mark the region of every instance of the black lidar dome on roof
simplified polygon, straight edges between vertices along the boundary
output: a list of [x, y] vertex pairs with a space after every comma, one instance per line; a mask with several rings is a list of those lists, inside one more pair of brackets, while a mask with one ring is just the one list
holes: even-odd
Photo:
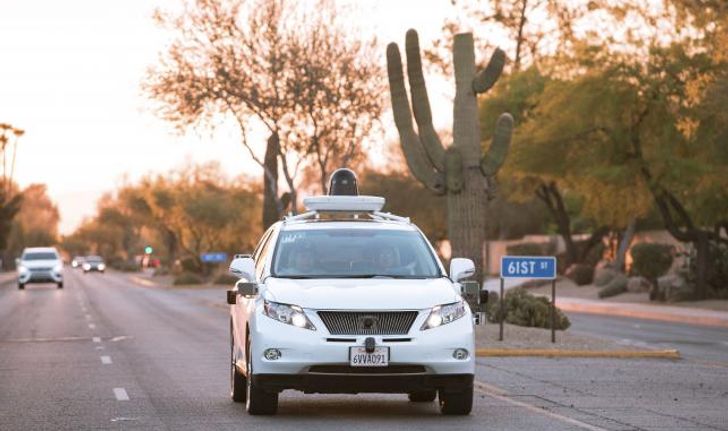
[[350, 196], [358, 196], [358, 190], [356, 174], [351, 170], [347, 168], [340, 168], [333, 172], [330, 178], [329, 191], [329, 195]]

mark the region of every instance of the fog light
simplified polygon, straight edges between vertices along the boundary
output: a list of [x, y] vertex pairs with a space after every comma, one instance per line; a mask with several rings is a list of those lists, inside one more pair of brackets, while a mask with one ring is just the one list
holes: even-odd
[[273, 361], [279, 359], [282, 355], [279, 349], [271, 348], [271, 349], [267, 349], [264, 351], [264, 355], [265, 359]]
[[469, 355], [469, 354], [468, 350], [461, 348], [459, 348], [454, 350], [453, 354], [453, 358], [457, 360], [464, 360], [468, 359]]

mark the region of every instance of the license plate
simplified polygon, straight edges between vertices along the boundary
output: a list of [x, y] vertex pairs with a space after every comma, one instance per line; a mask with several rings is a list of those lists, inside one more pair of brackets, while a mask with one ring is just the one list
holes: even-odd
[[388, 366], [389, 354], [389, 347], [375, 347], [373, 352], [369, 353], [367, 352], [365, 347], [350, 347], [350, 366], [355, 367], [384, 367]]

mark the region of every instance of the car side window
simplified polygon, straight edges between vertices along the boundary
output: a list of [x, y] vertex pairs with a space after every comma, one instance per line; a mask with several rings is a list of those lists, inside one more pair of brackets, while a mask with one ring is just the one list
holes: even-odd
[[259, 256], [264, 246], [267, 242], [273, 231], [273, 228], [269, 228], [263, 236], [259, 243], [258, 244], [252, 255], [253, 259], [257, 262]]
[[273, 235], [273, 229], [271, 229], [270, 233], [267, 237], [264, 244], [262, 246], [260, 252], [255, 260], [256, 276], [258, 280], [262, 280], [263, 271], [264, 269], [270, 247], [273, 242], [272, 239], [275, 235]]

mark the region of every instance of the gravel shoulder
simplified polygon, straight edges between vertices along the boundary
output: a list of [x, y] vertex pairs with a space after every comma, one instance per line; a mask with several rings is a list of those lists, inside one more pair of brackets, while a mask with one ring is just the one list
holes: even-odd
[[631, 345], [610, 340], [569, 333], [568, 329], [564, 331], [556, 331], [556, 342], [551, 344], [551, 333], [549, 329], [523, 327], [504, 323], [504, 341], [498, 341], [499, 335], [499, 324], [490, 322], [483, 326], [476, 327], [476, 347], [491, 349], [522, 349], [555, 350], [596, 351], [641, 351], [650, 350], [643, 347]]

